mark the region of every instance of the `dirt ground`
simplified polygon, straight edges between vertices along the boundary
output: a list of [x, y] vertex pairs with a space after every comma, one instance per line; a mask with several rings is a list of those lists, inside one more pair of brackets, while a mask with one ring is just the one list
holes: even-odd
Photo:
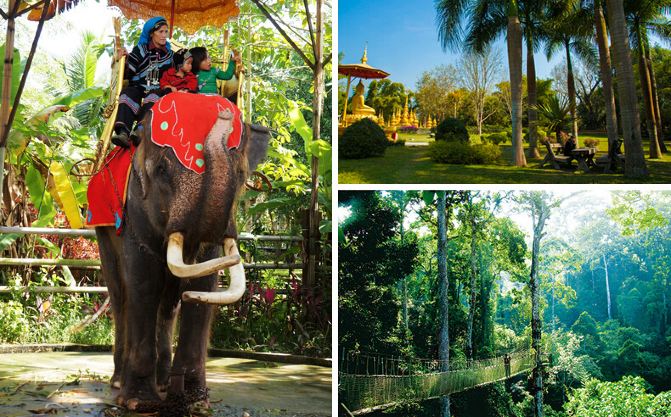
[[[46, 352], [42, 353], [14, 353], [0, 354], [0, 417], [46, 417], [57, 416], [80, 417], [117, 417], [134, 415], [114, 407], [114, 399], [118, 391], [112, 389], [107, 382], [113, 371], [112, 357], [110, 353], [66, 352]], [[312, 417], [331, 416], [331, 368], [308, 365], [285, 364], [233, 358], [212, 358], [208, 360], [208, 384], [213, 417]]]

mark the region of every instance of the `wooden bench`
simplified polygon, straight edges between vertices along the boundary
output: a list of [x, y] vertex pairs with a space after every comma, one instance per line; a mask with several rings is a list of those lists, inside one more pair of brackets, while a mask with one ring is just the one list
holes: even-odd
[[558, 155], [555, 154], [549, 141], [545, 141], [544, 144], [547, 150], [547, 153], [544, 159], [540, 164], [540, 168], [543, 168], [546, 163], [550, 163], [554, 169], [561, 169], [561, 165], [564, 165], [568, 167], [572, 166], [571, 162], [574, 158], [572, 156], [568, 156]]

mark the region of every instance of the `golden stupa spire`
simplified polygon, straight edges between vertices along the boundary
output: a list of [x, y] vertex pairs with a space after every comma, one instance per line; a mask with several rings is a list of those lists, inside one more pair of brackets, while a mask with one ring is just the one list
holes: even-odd
[[364, 52], [363, 55], [361, 59], [361, 63], [364, 64], [368, 63], [367, 62], [367, 41], [364, 48]]

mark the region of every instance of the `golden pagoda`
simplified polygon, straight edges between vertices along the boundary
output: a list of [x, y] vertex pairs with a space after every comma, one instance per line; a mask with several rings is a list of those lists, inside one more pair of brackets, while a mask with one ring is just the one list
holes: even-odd
[[392, 119], [392, 127], [398, 127], [401, 119], [400, 115], [398, 110], [395, 110], [394, 115]]
[[383, 113], [381, 110], [380, 112], [377, 116], [377, 121], [378, 125], [382, 127], [383, 129], [385, 126], [385, 122], [384, 118]]
[[403, 111], [401, 116], [400, 123], [401, 126], [406, 126], [410, 123], [408, 116], [409, 116], [408, 111], [408, 98], [406, 95], [406, 99]]

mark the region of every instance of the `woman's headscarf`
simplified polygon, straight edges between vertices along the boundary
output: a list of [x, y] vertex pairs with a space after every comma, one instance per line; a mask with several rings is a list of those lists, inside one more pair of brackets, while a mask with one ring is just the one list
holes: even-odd
[[[144, 24], [142, 32], [139, 40], [138, 45], [148, 45], [150, 38], [151, 33], [160, 28], [161, 26], [168, 25], [167, 21], [163, 16], [158, 16], [150, 19]], [[166, 42], [166, 47], [170, 52], [171, 47], [169, 42]]]

